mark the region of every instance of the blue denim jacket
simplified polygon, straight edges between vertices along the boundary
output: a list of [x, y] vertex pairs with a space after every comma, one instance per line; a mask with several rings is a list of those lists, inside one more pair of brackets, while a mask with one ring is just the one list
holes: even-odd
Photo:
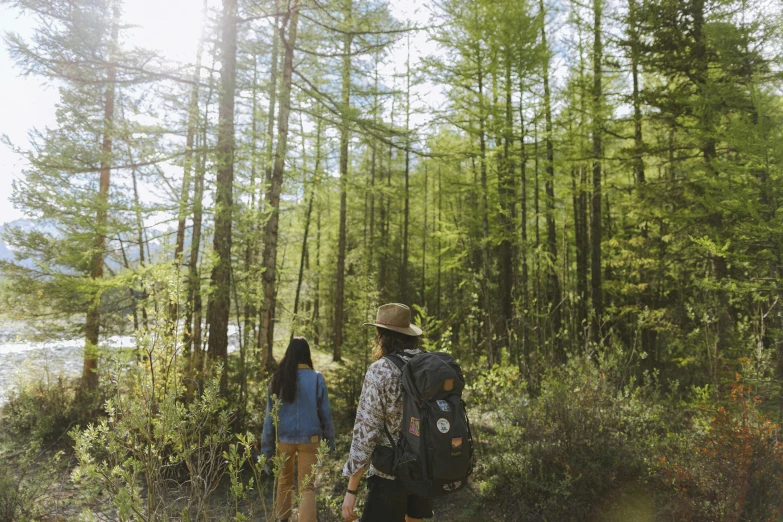
[[[313, 370], [305, 365], [299, 365], [295, 400], [291, 403], [282, 402], [279, 412], [278, 438], [281, 443], [296, 444], [311, 443], [314, 436], [325, 439], [328, 443], [330, 449], [334, 452], [334, 428], [331, 416], [326, 383], [321, 373]], [[268, 391], [267, 409], [261, 444], [261, 450], [268, 459], [275, 455], [275, 428], [271, 417], [272, 401]]]

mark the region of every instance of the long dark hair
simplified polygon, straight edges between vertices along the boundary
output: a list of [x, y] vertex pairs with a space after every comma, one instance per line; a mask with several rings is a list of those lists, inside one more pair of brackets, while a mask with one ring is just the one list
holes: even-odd
[[271, 380], [270, 389], [271, 394], [276, 394], [284, 402], [292, 403], [295, 399], [298, 374], [298, 364], [306, 364], [312, 368], [313, 366], [309, 344], [305, 338], [301, 337], [294, 337], [290, 342], [284, 356]]
[[376, 327], [376, 345], [373, 351], [373, 354], [376, 360], [386, 355], [400, 351], [419, 348], [421, 339], [417, 336], [411, 336], [384, 328]]

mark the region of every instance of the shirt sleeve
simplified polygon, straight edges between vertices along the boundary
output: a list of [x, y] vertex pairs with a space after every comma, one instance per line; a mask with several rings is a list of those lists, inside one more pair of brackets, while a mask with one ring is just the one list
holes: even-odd
[[324, 378], [322, 374], [318, 372], [317, 376], [318, 382], [318, 391], [317, 404], [318, 414], [324, 439], [326, 440], [331, 451], [335, 451], [335, 436], [334, 427], [330, 411], [327, 386]]
[[364, 381], [358, 404], [349, 457], [343, 469], [343, 475], [349, 477], [369, 465], [373, 451], [383, 430], [384, 416], [381, 383], [379, 378], [379, 364], [373, 364], [368, 369]]

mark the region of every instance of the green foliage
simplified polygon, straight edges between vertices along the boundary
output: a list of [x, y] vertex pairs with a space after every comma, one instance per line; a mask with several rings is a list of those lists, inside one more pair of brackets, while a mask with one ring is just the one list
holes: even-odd
[[[156, 396], [152, 373], [141, 370], [127, 383], [129, 391], [120, 391], [105, 404], [108, 418], [74, 433], [75, 451], [79, 466], [74, 472], [74, 479], [96, 487], [108, 494], [121, 520], [154, 520], [184, 509], [197, 519], [205, 515], [210, 495], [218, 488], [226, 469], [226, 462], [222, 455], [223, 447], [232, 440], [230, 413], [218, 394], [219, 376], [209, 379], [201, 395], [188, 404], [181, 403], [179, 390], [174, 384]], [[171, 495], [184, 488], [188, 494], [186, 507], [174, 505]]]
[[783, 512], [783, 497], [779, 485], [783, 477], [783, 445], [779, 440], [780, 427], [760, 410], [760, 400], [738, 374], [725, 402], [716, 404], [702, 403], [697, 411], [700, 422], [694, 423], [696, 429], [671, 434], [663, 444], [653, 469], [659, 487], [669, 501], [663, 505], [662, 514], [667, 520], [690, 521], [736, 520], [741, 521], [778, 520]]
[[62, 372], [57, 372], [47, 363], [41, 368], [36, 368], [30, 371], [42, 371], [43, 375], [37, 375], [33, 378], [18, 378], [15, 386], [10, 392], [5, 403], [0, 406], [0, 418], [3, 422], [3, 428], [8, 435], [16, 439], [40, 441], [46, 444], [66, 442], [66, 433], [74, 427], [83, 425], [93, 418], [100, 400], [99, 392], [89, 392], [78, 389], [78, 381], [64, 376]]
[[[596, 363], [588, 359], [573, 359], [566, 368], [553, 372], [542, 381], [539, 396], [531, 398], [512, 390], [512, 371], [493, 370], [479, 380], [480, 420], [473, 418], [480, 441], [479, 472], [482, 492], [503, 505], [507, 512], [522, 513], [523, 520], [595, 520], [596, 511], [616, 490], [643, 478], [657, 435], [663, 426], [662, 409], [654, 404], [654, 389], [653, 385], [619, 387], [613, 384], [610, 371], [600, 369]], [[523, 388], [517, 375], [517, 387]]]
[[0, 522], [25, 522], [44, 519], [49, 515], [55, 482], [60, 479], [62, 451], [42, 459], [43, 453], [40, 442], [33, 440], [22, 450], [21, 455], [16, 461], [16, 466], [5, 465], [0, 466]]
[[[25, 171], [14, 186], [13, 202], [37, 223], [5, 229], [16, 260], [0, 262], [2, 312], [31, 321], [46, 337], [64, 331], [83, 336], [86, 310], [98, 311], [94, 332], [137, 331], [136, 353], [102, 353], [100, 391], [90, 395], [59, 376], [19, 386], [3, 409], [4, 425], [12, 436], [54, 442], [73, 427], [81, 485], [108, 494], [119, 519], [250, 517], [264, 513], [275, 490], [252, 455], [265, 407], [262, 316], [272, 320], [278, 350], [291, 333], [306, 336], [323, 352], [342, 331], [341, 361], [330, 364], [328, 381], [339, 446], [345, 452], [375, 333], [364, 325], [380, 302], [406, 300], [426, 332], [423, 347], [451, 352], [466, 370], [479, 451], [478, 489], [513, 516], [535, 520], [624, 519], [615, 508], [639, 492], [645, 516], [687, 520], [775, 518], [780, 470], [779, 428], [783, 366], [783, 266], [781, 50], [780, 5], [756, 0], [631, 0], [614, 4], [523, 0], [445, 0], [435, 4], [429, 38], [441, 47], [417, 68], [411, 55], [402, 78], [391, 43], [403, 33], [386, 2], [307, 2], [295, 48], [296, 84], [291, 122], [278, 128], [288, 141], [281, 194], [267, 186], [278, 135], [268, 93], [282, 92], [266, 58], [283, 19], [268, 1], [243, 5], [237, 55], [236, 108], [220, 122], [236, 121], [233, 186], [220, 185], [234, 196], [231, 242], [230, 277], [202, 285], [219, 256], [211, 249], [215, 207], [209, 204], [215, 166], [226, 166], [216, 153], [214, 122], [218, 55], [193, 78], [185, 65], [167, 71], [163, 58], [126, 48], [128, 28], [116, 1], [11, 0], [41, 20], [32, 39], [10, 34], [6, 40], [20, 69], [60, 85], [56, 127], [33, 133]], [[221, 362], [202, 350], [209, 331], [223, 331], [228, 313], [241, 331], [241, 355]], [[195, 249], [175, 263], [168, 233], [150, 224], [167, 213], [181, 219]], [[278, 305], [262, 304], [262, 250], [273, 243], [279, 251], [271, 289]], [[319, 513], [328, 519], [339, 517], [339, 486], [319, 492]], [[337, 248], [345, 244], [344, 309], [336, 311]], [[336, 460], [320, 463], [319, 480], [334, 485], [342, 481]], [[446, 95], [439, 108], [421, 106], [419, 86]], [[231, 295], [231, 303], [203, 322], [214, 295]], [[159, 164], [163, 160], [195, 174], [190, 185]], [[112, 174], [107, 200], [96, 190], [101, 169]], [[183, 314], [188, 335], [200, 329], [200, 345], [181, 344]], [[342, 184], [334, 175], [339, 140], [346, 169]], [[22, 489], [9, 488], [9, 505], [30, 504]], [[278, 236], [267, 237], [263, 226], [273, 214], [280, 220]], [[193, 148], [184, 151], [177, 124], [186, 121]], [[153, 206], [136, 192], [145, 181], [156, 189]], [[543, 93], [543, 77], [555, 63], [551, 95]], [[213, 371], [229, 373], [227, 389], [218, 390]], [[337, 94], [343, 77], [351, 92], [345, 107]], [[345, 237], [339, 235], [341, 196], [345, 196]], [[186, 265], [188, 296], [178, 287]], [[757, 405], [746, 388], [749, 384], [765, 402]], [[420, 125], [419, 108], [436, 119]], [[106, 106], [110, 91], [117, 102], [112, 115]], [[351, 74], [333, 74], [348, 59]], [[742, 387], [732, 379], [741, 366]]]

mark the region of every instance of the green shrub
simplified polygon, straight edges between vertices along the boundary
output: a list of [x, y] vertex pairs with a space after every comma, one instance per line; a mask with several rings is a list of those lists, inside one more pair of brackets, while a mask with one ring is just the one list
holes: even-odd
[[44, 368], [44, 376], [37, 380], [28, 380], [17, 383], [16, 388], [10, 392], [6, 403], [2, 405], [1, 417], [2, 415], [4, 429], [14, 438], [39, 441], [48, 444], [61, 440], [65, 440], [64, 435], [75, 426], [83, 425], [92, 418], [98, 404], [98, 393], [78, 393], [78, 380], [67, 378], [61, 373], [54, 377], [48, 368]]
[[783, 513], [783, 445], [779, 438], [781, 428], [759, 409], [760, 401], [738, 375], [730, 388], [728, 399], [725, 404], [716, 406], [703, 405], [693, 427], [687, 432], [671, 436], [663, 447], [655, 467], [658, 484], [667, 501], [662, 507], [661, 518], [686, 522], [707, 522], [717, 520], [754, 521], [777, 521]]
[[477, 477], [483, 492], [517, 520], [596, 520], [618, 489], [644, 481], [656, 439], [662, 428], [661, 408], [656, 406], [652, 385], [618, 387], [590, 360], [574, 359], [567, 367], [542, 379], [539, 397], [529, 398], [519, 391], [523, 388], [520, 377], [507, 368], [494, 370], [479, 379], [474, 388], [481, 399], [481, 412], [475, 421], [480, 453]]
[[51, 491], [53, 484], [57, 481], [60, 464], [61, 453], [57, 453], [52, 456], [41, 466], [38, 461], [42, 458], [41, 446], [37, 440], [28, 444], [25, 449], [16, 459], [4, 461], [0, 467], [0, 522], [23, 522], [44, 519], [51, 505]]
[[[107, 418], [82, 430], [74, 431], [75, 453], [79, 464], [73, 474], [74, 479], [87, 485], [95, 486], [107, 494], [120, 520], [156, 520], [185, 510], [196, 518], [203, 517], [208, 507], [208, 501], [224, 477], [226, 462], [221, 454], [232, 438], [230, 413], [218, 393], [219, 376], [209, 379], [202, 395], [187, 404], [180, 400], [182, 389], [172, 376], [159, 375], [157, 383], [153, 378], [154, 373], [141, 368], [126, 375], [127, 382], [106, 404]], [[177, 501], [183, 495], [184, 503]]]

